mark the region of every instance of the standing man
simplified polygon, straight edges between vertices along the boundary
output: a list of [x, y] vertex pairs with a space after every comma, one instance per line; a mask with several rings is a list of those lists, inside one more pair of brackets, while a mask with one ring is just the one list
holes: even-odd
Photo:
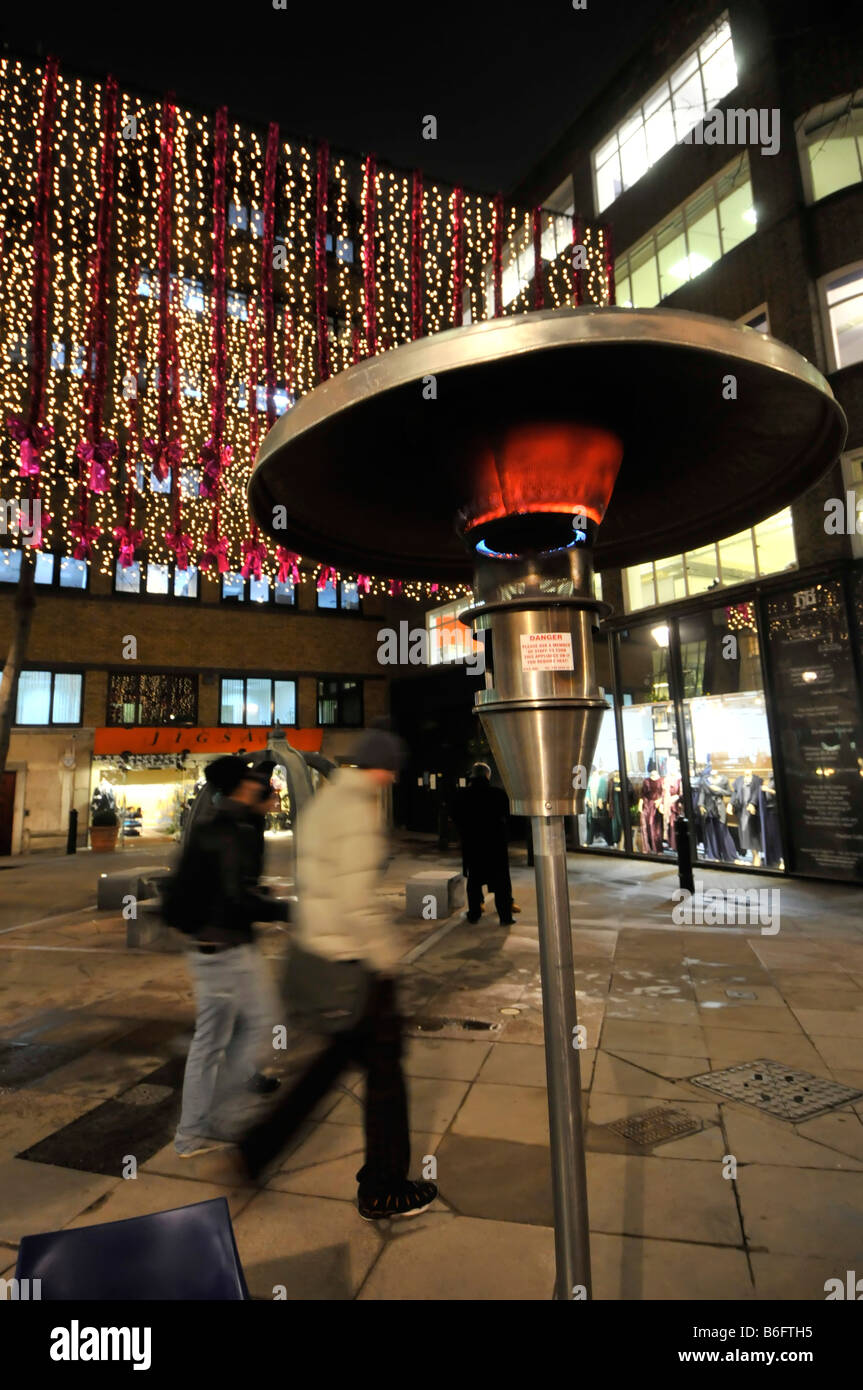
[[[254, 943], [253, 922], [287, 919], [287, 905], [266, 895], [258, 887], [263, 855], [263, 816], [272, 805], [271, 764], [248, 765], [241, 757], [225, 756], [206, 766], [206, 781], [219, 794], [214, 813], [194, 826], [169, 891], [167, 919], [195, 937], [188, 958], [196, 993], [196, 1026], [185, 1069], [180, 1122], [175, 1137], [175, 1147], [181, 1158], [190, 1158], [230, 1142], [234, 1135], [221, 1136], [213, 1113], [218, 1090], [237, 1096], [245, 1089], [268, 1090], [275, 1086], [256, 1072], [258, 1061], [272, 1045], [272, 1027], [281, 1018], [281, 1007], [267, 967]], [[183, 925], [184, 909], [189, 925]]]
[[484, 763], [476, 763], [472, 768], [467, 788], [458, 793], [453, 808], [453, 818], [461, 836], [465, 872], [467, 876], [468, 922], [478, 923], [482, 910], [484, 885], [494, 894], [496, 908], [501, 926], [512, 926], [514, 910], [508, 856], [508, 831], [509, 803], [506, 793], [490, 784], [491, 769]]
[[389, 731], [373, 728], [362, 733], [349, 754], [352, 765], [337, 770], [300, 815], [297, 863], [298, 945], [331, 961], [362, 961], [373, 977], [364, 1014], [355, 1027], [335, 1035], [279, 1102], [272, 1114], [253, 1127], [239, 1146], [246, 1173], [257, 1178], [350, 1064], [360, 1065], [367, 1075], [364, 1102], [365, 1163], [357, 1174], [359, 1214], [368, 1220], [414, 1215], [426, 1209], [438, 1194], [434, 1182], [409, 1180], [410, 1142], [406, 1088], [402, 1068], [402, 1023], [398, 1012], [395, 977], [406, 948], [388, 910], [377, 895], [387, 856], [387, 845], [381, 824], [381, 790], [391, 785], [404, 761], [404, 743]]

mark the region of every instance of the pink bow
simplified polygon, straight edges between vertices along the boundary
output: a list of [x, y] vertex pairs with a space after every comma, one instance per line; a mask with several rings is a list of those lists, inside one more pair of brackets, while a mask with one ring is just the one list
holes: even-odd
[[262, 578], [262, 562], [266, 559], [267, 551], [266, 545], [260, 541], [249, 538], [241, 543], [244, 559], [241, 568], [241, 573], [245, 579], [252, 573], [257, 580]]
[[119, 526], [113, 530], [113, 536], [119, 543], [118, 559], [121, 566], [126, 569], [135, 562], [135, 550], [142, 543], [144, 531], [128, 526]]
[[229, 570], [228, 549], [228, 540], [226, 536], [217, 537], [210, 531], [205, 537], [205, 547], [201, 554], [199, 563], [202, 570], [209, 569], [215, 567], [219, 573], [225, 573]]
[[369, 594], [371, 585], [371, 576], [363, 574], [358, 574], [356, 579], [358, 591], [360, 591], [367, 595]]
[[232, 454], [232, 446], [227, 446], [219, 452], [215, 449], [214, 440], [208, 439], [200, 451], [197, 462], [204, 468], [199, 488], [199, 495], [203, 497], [212, 497], [216, 491], [222, 471], [230, 465]]
[[437, 594], [439, 590], [439, 584], [435, 582], [430, 585], [430, 593]]
[[40, 472], [40, 454], [45, 445], [53, 438], [54, 432], [53, 427], [36, 425], [28, 427], [24, 421], [17, 417], [10, 417], [7, 421], [7, 426], [13, 438], [20, 446], [19, 476], [37, 476]]
[[324, 590], [331, 579], [335, 586], [337, 579], [337, 572], [335, 568], [331, 566], [322, 566], [318, 576], [316, 586], [319, 591]]
[[90, 465], [89, 480], [89, 488], [96, 493], [103, 493], [107, 491], [109, 482], [107, 464], [117, 454], [117, 445], [115, 441], [107, 439], [94, 444], [83, 442], [79, 443], [76, 449], [76, 457]]
[[178, 439], [166, 444], [161, 444], [148, 437], [143, 440], [143, 450], [152, 460], [152, 471], [160, 481], [165, 481], [172, 466], [180, 464], [182, 457], [182, 445]]
[[389, 587], [389, 596], [394, 597], [399, 596], [403, 594], [403, 583], [399, 580], [390, 580]]
[[91, 558], [92, 545], [101, 533], [98, 527], [94, 525], [87, 525], [81, 518], [71, 521], [69, 528], [71, 535], [77, 540], [73, 550], [73, 558], [80, 560], [87, 560]]
[[300, 556], [296, 553], [287, 550], [279, 545], [276, 552], [276, 556], [279, 563], [277, 578], [279, 583], [283, 584], [287, 583], [289, 578], [295, 584], [300, 582], [300, 575], [298, 567]]
[[165, 539], [169, 549], [175, 554], [177, 566], [180, 570], [186, 570], [189, 566], [192, 544], [192, 537], [187, 533], [183, 533], [179, 525], [169, 529], [165, 533]]

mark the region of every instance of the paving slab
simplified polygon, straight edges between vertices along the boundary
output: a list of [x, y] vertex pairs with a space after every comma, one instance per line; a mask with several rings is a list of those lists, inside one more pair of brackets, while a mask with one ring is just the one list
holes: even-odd
[[[443, 1133], [449, 1125], [469, 1090], [468, 1084], [460, 1081], [420, 1077], [414, 1077], [410, 1083], [408, 1096], [411, 1127], [422, 1132]], [[355, 1098], [343, 1096], [326, 1116], [331, 1123], [356, 1125], [361, 1118], [362, 1111]]]
[[742, 1235], [732, 1183], [722, 1177], [721, 1165], [686, 1159], [662, 1158], [658, 1149], [656, 1156], [639, 1157], [590, 1152], [587, 1157], [591, 1228], [611, 1234], [648, 1236], [670, 1240], [717, 1245], [742, 1246]]
[[60, 1229], [115, 1185], [118, 1178], [83, 1172], [12, 1158], [0, 1162], [0, 1239], [18, 1243], [24, 1235], [36, 1234]]
[[402, 1225], [396, 1235], [384, 1243], [383, 1251], [359, 1293], [359, 1300], [444, 1301], [550, 1301], [554, 1288], [554, 1237], [552, 1229], [511, 1221], [480, 1220], [451, 1213], [427, 1214]]
[[[801, 1131], [809, 1126], [796, 1126], [741, 1105], [725, 1104], [722, 1108], [729, 1153], [741, 1164], [767, 1164], [784, 1167], [858, 1171], [861, 1166], [845, 1147], [829, 1145], [812, 1133], [805, 1134]], [[852, 1111], [851, 1119], [858, 1123]], [[808, 1123], [818, 1125], [818, 1120]]]
[[753, 1251], [750, 1257], [755, 1280], [756, 1300], [823, 1301], [827, 1298], [827, 1280], [839, 1277], [845, 1284], [846, 1272], [835, 1257], [790, 1255], [770, 1252]]
[[66, 1224], [66, 1229], [92, 1226], [170, 1210], [223, 1196], [227, 1199], [232, 1220], [254, 1195], [254, 1189], [232, 1187], [179, 1178], [173, 1178], [142, 1170], [135, 1179], [124, 1180], [114, 1186], [91, 1206]]
[[599, 1300], [631, 1301], [746, 1300], [755, 1297], [745, 1252], [726, 1247], [713, 1247], [707, 1252], [704, 1246], [680, 1241], [616, 1236], [593, 1232], [591, 1239], [593, 1297]]
[[[361, 1220], [353, 1202], [267, 1190], [253, 1197], [244, 1207], [233, 1224], [240, 1260], [252, 1298], [272, 1300], [275, 1288], [284, 1288], [287, 1301], [333, 1301], [353, 1299], [381, 1251], [382, 1236], [374, 1224]], [[421, 1216], [413, 1219], [418, 1222], [428, 1218]]]
[[843, 1269], [856, 1267], [863, 1249], [863, 1177], [857, 1172], [835, 1171], [781, 1167], [770, 1164], [755, 1164], [738, 1169], [737, 1182], [745, 1231], [750, 1244], [774, 1253], [836, 1257]]
[[[598, 1054], [594, 1072], [593, 1085], [595, 1090], [611, 1094], [642, 1096], [667, 1099], [680, 1098], [681, 1090], [674, 1083], [650, 1069], [654, 1053], [628, 1053], [629, 1061], [601, 1049]], [[639, 1065], [637, 1059], [643, 1057], [643, 1064]], [[693, 1066], [697, 1059], [692, 1058]]]
[[549, 1139], [547, 1092], [541, 1087], [484, 1083], [480, 1081], [473, 1085], [451, 1126], [452, 1133], [478, 1138], [508, 1140], [524, 1144], [548, 1145]]
[[702, 1056], [709, 1052], [705, 1045], [705, 1036], [702, 1028], [691, 1025], [677, 1026], [607, 1019], [601, 1036], [601, 1048], [606, 1051], [621, 1049], [629, 1051], [698, 1056]]
[[471, 1081], [476, 1077], [491, 1049], [492, 1044], [482, 1041], [411, 1037], [407, 1042], [403, 1062], [406, 1076]]

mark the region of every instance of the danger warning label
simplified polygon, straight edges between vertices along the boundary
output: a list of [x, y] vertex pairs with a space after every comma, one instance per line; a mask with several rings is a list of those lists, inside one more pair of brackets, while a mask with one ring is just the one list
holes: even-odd
[[522, 670], [573, 670], [574, 666], [571, 634], [558, 632], [524, 634], [520, 636], [522, 665]]

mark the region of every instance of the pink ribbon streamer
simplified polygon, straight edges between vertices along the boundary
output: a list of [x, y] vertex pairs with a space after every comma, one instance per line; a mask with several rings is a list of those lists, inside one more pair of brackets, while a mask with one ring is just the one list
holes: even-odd
[[298, 564], [301, 557], [296, 553], [288, 550], [278, 545], [276, 552], [276, 557], [279, 565], [277, 577], [279, 583], [286, 584], [289, 579], [295, 584], [300, 583], [300, 575]]

